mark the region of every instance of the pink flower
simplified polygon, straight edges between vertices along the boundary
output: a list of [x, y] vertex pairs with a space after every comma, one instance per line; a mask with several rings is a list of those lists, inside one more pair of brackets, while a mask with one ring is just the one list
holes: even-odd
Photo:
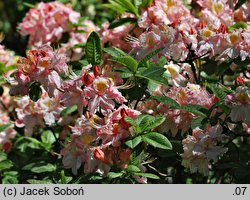
[[6, 66], [9, 66], [15, 63], [14, 60], [14, 52], [4, 49], [6, 48], [2, 45], [0, 45], [0, 63], [2, 63]]
[[141, 114], [139, 111], [131, 109], [124, 105], [122, 105], [108, 116], [107, 124], [104, 125], [97, 129], [97, 134], [101, 139], [102, 137], [102, 144], [107, 145], [111, 144], [112, 146], [116, 147], [120, 146], [120, 142], [131, 135], [130, 130], [131, 129], [129, 129], [131, 125], [125, 121], [125, 117], [130, 117], [133, 119], [137, 117], [137, 116]]
[[113, 29], [108, 29], [108, 28], [110, 24], [107, 22], [106, 22], [102, 24], [102, 28], [100, 32], [100, 36], [104, 44], [109, 42], [111, 45], [112, 46], [117, 47], [123, 50], [129, 50], [130, 48], [130, 47], [129, 43], [124, 40], [131, 30], [133, 26], [134, 25], [127, 24], [129, 25], [124, 25], [117, 27]]
[[104, 110], [106, 111], [110, 110], [114, 110], [115, 105], [114, 100], [121, 104], [125, 102], [126, 102], [126, 100], [114, 85], [113, 81], [105, 77], [96, 77], [92, 84], [84, 88], [84, 92], [85, 96], [88, 100], [88, 108], [91, 113], [94, 113], [97, 108], [99, 107]]
[[230, 118], [235, 122], [243, 122], [247, 124], [248, 125], [250, 125], [250, 90], [248, 87], [244, 86], [239, 86], [233, 94], [227, 95], [226, 99], [225, 100], [226, 105], [229, 105], [232, 109], [230, 114]]
[[0, 149], [7, 153], [9, 153], [11, 150], [12, 146], [12, 142], [11, 140], [15, 138], [16, 134], [16, 131], [14, 130], [14, 126], [11, 122], [7, 114], [8, 113], [5, 113], [0, 110], [0, 126], [4, 126], [5, 125], [10, 124], [5, 130], [0, 132]]
[[206, 176], [208, 175], [209, 167], [209, 163], [212, 161], [216, 162], [217, 161], [219, 156], [220, 156], [227, 151], [227, 148], [226, 148], [218, 144], [226, 137], [222, 132], [222, 128], [219, 124], [215, 126], [209, 126], [204, 130], [197, 128], [193, 130], [192, 136], [188, 135], [187, 138], [182, 141], [184, 152], [181, 156], [182, 156], [182, 164], [185, 168], [189, 169], [191, 173], [195, 173], [198, 172]]
[[28, 12], [23, 20], [23, 22], [19, 24], [20, 33], [23, 35], [30, 35], [29, 42], [29, 46], [40, 46], [44, 44], [50, 44], [57, 41], [61, 39], [63, 33], [68, 32], [72, 30], [70, 23], [77, 23], [80, 16], [80, 14], [74, 11], [70, 8], [58, 2], [54, 1], [55, 2], [46, 3], [40, 2], [36, 7], [32, 9]]
[[15, 110], [17, 114], [17, 119], [15, 122], [16, 126], [20, 128], [24, 127], [25, 133], [25, 135], [30, 136], [38, 129], [36, 128], [42, 128], [46, 125], [50, 126], [55, 124], [57, 120], [59, 120], [60, 116], [60, 112], [64, 109], [63, 108], [59, 103], [58, 99], [52, 98], [49, 97], [47, 93], [43, 91], [43, 93], [40, 98], [37, 102], [33, 102], [28, 96], [25, 96], [17, 100], [17, 106]]
[[[62, 74], [68, 75], [68, 67], [66, 63], [66, 58], [62, 55], [56, 54], [50, 46], [43, 46], [36, 50], [30, 50], [27, 54], [27, 58], [22, 57], [18, 59], [17, 65], [18, 69], [15, 71], [14, 75], [16, 82], [13, 83], [15, 87], [11, 90], [11, 94], [15, 95], [20, 93], [24, 95], [28, 92], [27, 84], [32, 81], [36, 81], [43, 85], [44, 89], [48, 92], [49, 96], [52, 97], [58, 95], [58, 89], [61, 87], [62, 81], [59, 75]], [[23, 92], [20, 88], [24, 88]]]
[[[211, 108], [213, 104], [216, 100], [214, 96], [210, 94], [204, 89], [202, 88], [198, 85], [188, 83], [186, 87], [182, 87], [178, 88], [176, 87], [172, 87], [169, 92], [166, 93], [166, 96], [170, 97], [181, 105], [181, 106], [189, 104], [199, 105], [209, 109], [210, 108]], [[163, 113], [166, 117], [167, 120], [158, 128], [162, 132], [170, 131], [172, 134], [172, 136], [176, 136], [178, 132], [178, 130], [181, 130], [182, 134], [186, 132], [190, 128], [192, 120], [196, 118], [196, 116], [192, 113], [177, 109], [169, 109], [169, 106], [161, 103], [156, 108], [159, 113]]]

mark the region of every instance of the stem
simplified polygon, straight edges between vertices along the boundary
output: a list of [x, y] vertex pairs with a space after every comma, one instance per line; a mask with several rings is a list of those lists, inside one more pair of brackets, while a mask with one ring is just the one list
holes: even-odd
[[191, 66], [192, 71], [193, 73], [196, 84], [199, 84], [199, 81], [196, 73], [196, 69], [194, 65], [193, 61], [189, 61], [189, 63]]

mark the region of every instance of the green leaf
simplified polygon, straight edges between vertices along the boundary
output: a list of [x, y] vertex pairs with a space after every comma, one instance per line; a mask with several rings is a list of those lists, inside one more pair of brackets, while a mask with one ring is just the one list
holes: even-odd
[[16, 171], [7, 171], [3, 173], [2, 185], [3, 184], [17, 184], [18, 182], [18, 178], [17, 180], [18, 174], [18, 172]]
[[29, 95], [30, 99], [35, 102], [39, 100], [42, 94], [42, 90], [39, 83], [35, 83], [30, 86]]
[[134, 138], [125, 142], [126, 145], [132, 149], [134, 149], [142, 140], [141, 136], [138, 136]]
[[114, 172], [109, 172], [107, 175], [108, 178], [111, 179], [117, 178], [122, 176], [124, 174], [120, 172], [121, 173], [116, 172], [118, 173]]
[[21, 152], [25, 152], [28, 147], [32, 149], [42, 149], [42, 145], [41, 142], [34, 138], [28, 137], [20, 137], [20, 139], [19, 137], [15, 143], [15, 146], [19, 149], [20, 149]]
[[64, 184], [68, 184], [73, 178], [69, 176], [65, 176], [64, 170], [63, 169], [60, 173], [61, 179], [60, 183]]
[[197, 119], [193, 119], [191, 124], [191, 128], [194, 129], [198, 127], [200, 128], [204, 127], [202, 126], [205, 125], [204, 120], [206, 119], [202, 118], [195, 118]]
[[153, 67], [149, 68], [140, 73], [135, 74], [135, 76], [142, 78], [144, 78], [150, 81], [153, 81], [160, 84], [168, 86], [168, 82], [166, 78], [162, 77], [163, 72], [164, 74], [165, 69], [162, 67]]
[[103, 51], [109, 54], [113, 57], [118, 57], [129, 56], [129, 55], [121, 50], [122, 49], [116, 48], [104, 48]]
[[154, 174], [148, 173], [144, 173], [138, 172], [133, 175], [135, 175], [144, 177], [152, 179], [160, 179], [159, 176], [158, 176]]
[[48, 130], [46, 131], [44, 131], [41, 136], [41, 139], [43, 143], [48, 144], [53, 144], [56, 140], [56, 139], [52, 131]]
[[125, 24], [132, 24], [137, 22], [137, 19], [135, 18], [131, 18], [127, 17], [129, 18], [122, 18], [114, 21], [109, 25], [109, 29], [113, 29], [117, 27], [121, 26]]
[[120, 5], [114, 1], [110, 0], [109, 0], [109, 4], [103, 4], [102, 7], [112, 9], [114, 11], [122, 14], [123, 13], [127, 10]]
[[135, 73], [137, 69], [138, 65], [138, 63], [133, 57], [129, 56], [124, 56], [120, 57], [115, 57], [111, 59], [111, 60], [119, 63], [123, 65], [128, 68], [131, 72]]
[[140, 132], [149, 131], [155, 128], [161, 124], [165, 121], [165, 117], [161, 116], [158, 116], [157, 119], [153, 116], [149, 115], [146, 115], [140, 122], [139, 124]]
[[0, 74], [2, 74], [11, 70], [16, 69], [16, 65], [14, 64], [9, 66], [5, 66], [4, 64], [0, 62]]
[[77, 105], [73, 105], [73, 106], [65, 108], [65, 109], [61, 111], [60, 116], [63, 117], [64, 117], [73, 113], [77, 111]]
[[205, 113], [202, 111], [200, 111], [201, 109], [204, 110], [206, 109], [204, 107], [199, 105], [187, 104], [188, 105], [180, 106], [180, 109], [185, 111], [188, 112], [192, 113], [199, 116], [206, 117], [207, 117]]
[[145, 65], [145, 63], [160, 52], [165, 48], [160, 48], [158, 49], [157, 49], [153, 51], [152, 51], [149, 53], [139, 62], [138, 67], [143, 67], [141, 66]]
[[152, 99], [154, 99], [167, 105], [171, 107], [172, 108], [179, 109], [180, 105], [174, 100], [168, 97], [164, 96], [152, 96]]
[[13, 124], [9, 123], [7, 124], [1, 125], [0, 128], [0, 132], [2, 132], [6, 130], [6, 129], [12, 125]]
[[7, 159], [7, 154], [2, 151], [0, 151], [0, 162], [2, 162], [2, 161]]
[[139, 134], [143, 132], [144, 131], [149, 130], [147, 129], [148, 125], [150, 125], [154, 123], [154, 117], [150, 115], [142, 114], [143, 115], [139, 115], [135, 120], [135, 126], [134, 124], [133, 128], [137, 135], [138, 134]]
[[27, 182], [31, 184], [51, 184], [54, 183], [50, 180], [40, 180], [32, 179], [28, 179]]
[[245, 22], [239, 21], [241, 22], [238, 22], [233, 25], [228, 27], [229, 32], [232, 32], [236, 29], [241, 29], [239, 28], [246, 29], [248, 28], [248, 26]]
[[35, 8], [35, 5], [32, 4], [27, 2], [23, 2], [23, 5], [29, 8]]
[[235, 5], [234, 10], [236, 10], [240, 8], [246, 1], [247, 0], [238, 0], [237, 4]]
[[31, 169], [31, 172], [36, 173], [37, 173], [52, 172], [56, 170], [56, 169], [55, 165], [54, 165], [50, 163], [48, 163], [48, 164], [40, 166], [36, 166]]
[[153, 2], [153, 0], [142, 0], [142, 4], [141, 5], [142, 7], [146, 7], [150, 6]]
[[[155, 128], [161, 124], [165, 121], [165, 117], [163, 116], [157, 116], [155, 117], [150, 115], [142, 114], [135, 119], [134, 119], [127, 117], [126, 116], [125, 121], [131, 124], [136, 134], [140, 134], [146, 131], [150, 131]], [[135, 138], [132, 140], [126, 141], [128, 142], [127, 145], [130, 145], [131, 148], [134, 148], [133, 143], [131, 142], [133, 142], [137, 145], [142, 141], [139, 141], [139, 138]], [[137, 143], [138, 141], [138, 144]]]
[[12, 161], [8, 160], [4, 160], [0, 162], [0, 171], [8, 169], [12, 167], [13, 165]]
[[140, 168], [134, 165], [129, 165], [125, 170], [131, 173], [138, 172], [142, 171], [140, 169]]
[[98, 34], [96, 32], [92, 32], [88, 38], [86, 43], [85, 50], [86, 58], [90, 64], [91, 63], [93, 65], [97, 65], [101, 64], [102, 60], [102, 52], [101, 41]]
[[227, 95], [222, 88], [221, 88], [214, 84], [208, 84], [207, 88], [208, 86], [209, 90], [210, 88], [211, 90], [215, 96], [219, 98], [221, 102], [224, 102], [225, 100], [226, 95]]
[[130, 0], [114, 0], [117, 4], [122, 5], [120, 6], [129, 12], [135, 14], [138, 18], [139, 16], [139, 12], [137, 8], [132, 4]]
[[157, 148], [166, 149], [172, 149], [172, 146], [169, 140], [163, 135], [159, 133], [155, 132], [152, 132], [142, 135], [142, 140], [148, 144]]

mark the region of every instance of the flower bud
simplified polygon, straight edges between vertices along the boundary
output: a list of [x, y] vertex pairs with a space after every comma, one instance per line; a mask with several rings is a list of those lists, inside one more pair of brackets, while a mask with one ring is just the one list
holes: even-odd
[[105, 159], [105, 155], [103, 151], [100, 149], [98, 148], [94, 150], [93, 155], [94, 153], [94, 158], [97, 160], [104, 161]]
[[94, 81], [94, 79], [90, 74], [86, 73], [83, 77], [82, 80], [84, 84], [88, 86], [89, 85]]
[[95, 65], [93, 68], [93, 70], [95, 77], [102, 75], [101, 74], [101, 70], [99, 65]]
[[238, 85], [245, 85], [245, 80], [240, 76], [239, 76], [235, 78], [235, 84]]

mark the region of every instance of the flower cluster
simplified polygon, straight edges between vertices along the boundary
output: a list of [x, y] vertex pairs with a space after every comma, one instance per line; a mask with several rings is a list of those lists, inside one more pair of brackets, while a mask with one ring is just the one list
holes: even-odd
[[40, 2], [36, 7], [31, 9], [26, 15], [22, 23], [19, 24], [20, 33], [23, 35], [29, 35], [29, 45], [34, 46], [40, 46], [44, 44], [50, 44], [57, 41], [62, 38], [62, 33], [71, 31], [72, 29], [71, 23], [77, 23], [80, 16], [80, 14], [74, 11], [70, 8], [61, 3], [54, 1], [55, 2], [46, 3]]
[[3, 45], [0, 45], [0, 63], [2, 63], [6, 66], [9, 66], [15, 63], [14, 54], [15, 53], [8, 50], [7, 51]]
[[[106, 7], [116, 9], [121, 13], [115, 21], [96, 20], [97, 27], [89, 18], [81, 17], [79, 13], [59, 2], [39, 3], [27, 13], [23, 21], [18, 27], [21, 34], [29, 36], [29, 48], [25, 57], [19, 57], [14, 64], [13, 54], [0, 45], [0, 64], [7, 67], [0, 73], [10, 84], [0, 78], [0, 149], [11, 154], [13, 139], [18, 138], [15, 150], [47, 151], [43, 155], [52, 157], [51, 167], [61, 162], [64, 168], [72, 171], [72, 176], [83, 176], [81, 174], [100, 175], [99, 180], [110, 182], [121, 181], [147, 183], [147, 178], [152, 179], [180, 176], [181, 165], [192, 173], [199, 173], [211, 180], [211, 176], [217, 177], [217, 173], [209, 173], [225, 153], [232, 154], [231, 145], [239, 150], [238, 157], [228, 156], [220, 162], [239, 163], [235, 168], [249, 169], [249, 163], [241, 152], [249, 147], [250, 121], [250, 58], [250, 43], [249, 2], [236, 9], [238, 5], [237, 1], [219, 0], [153, 0], [127, 4], [120, 1], [111, 1]], [[218, 168], [219, 174], [230, 174], [235, 178], [237, 173], [222, 170]], [[60, 183], [68, 180], [62, 170]], [[61, 40], [64, 33], [69, 37], [67, 41]], [[179, 177], [181, 182], [187, 181], [184, 177]], [[166, 182], [171, 179], [166, 178], [161, 182]], [[36, 145], [26, 144], [35, 141]], [[13, 97], [6, 95], [6, 90]], [[47, 170], [49, 164], [42, 168]], [[46, 163], [42, 160], [38, 165]]]
[[11, 122], [9, 118], [8, 113], [2, 111], [2, 109], [1, 108], [0, 115], [0, 128], [5, 127], [4, 131], [0, 131], [0, 149], [8, 153], [9, 152], [10, 152], [12, 147], [12, 143], [11, 140], [15, 138], [16, 132], [14, 129], [14, 125]]
[[50, 46], [42, 46], [36, 50], [31, 50], [27, 52], [27, 58], [21, 56], [17, 62], [17, 69], [14, 73], [14, 77], [15, 78], [11, 77], [11, 72], [6, 74], [8, 80], [14, 85], [11, 89], [10, 94], [13, 95], [21, 94], [24, 95], [28, 94], [29, 90], [28, 84], [33, 82], [37, 82], [42, 85], [51, 98], [58, 94], [58, 89], [61, 87], [62, 81], [60, 74], [68, 74], [68, 67], [66, 63], [66, 58], [64, 55], [55, 53]]
[[194, 173], [199, 172], [207, 176], [209, 168], [208, 167], [210, 162], [214, 161], [215, 162], [217, 161], [219, 156], [220, 156], [227, 151], [227, 148], [223, 147], [224, 146], [219, 143], [221, 142], [225, 139], [225, 135], [221, 133], [223, 131], [221, 126], [219, 125], [215, 125], [217, 126], [209, 126], [204, 130], [197, 128], [193, 130], [192, 135], [188, 135], [182, 142], [184, 150], [184, 153], [181, 155], [183, 160], [182, 161], [182, 165], [186, 168], [190, 169], [191, 173]]
[[250, 124], [250, 120], [249, 118], [250, 112], [250, 90], [248, 87], [244, 86], [239, 86], [234, 93], [227, 95], [226, 100], [225, 98], [225, 103], [228, 105], [232, 108], [230, 115], [231, 120], [234, 122], [242, 122], [244, 127], [249, 134], [248, 126], [249, 128]]

